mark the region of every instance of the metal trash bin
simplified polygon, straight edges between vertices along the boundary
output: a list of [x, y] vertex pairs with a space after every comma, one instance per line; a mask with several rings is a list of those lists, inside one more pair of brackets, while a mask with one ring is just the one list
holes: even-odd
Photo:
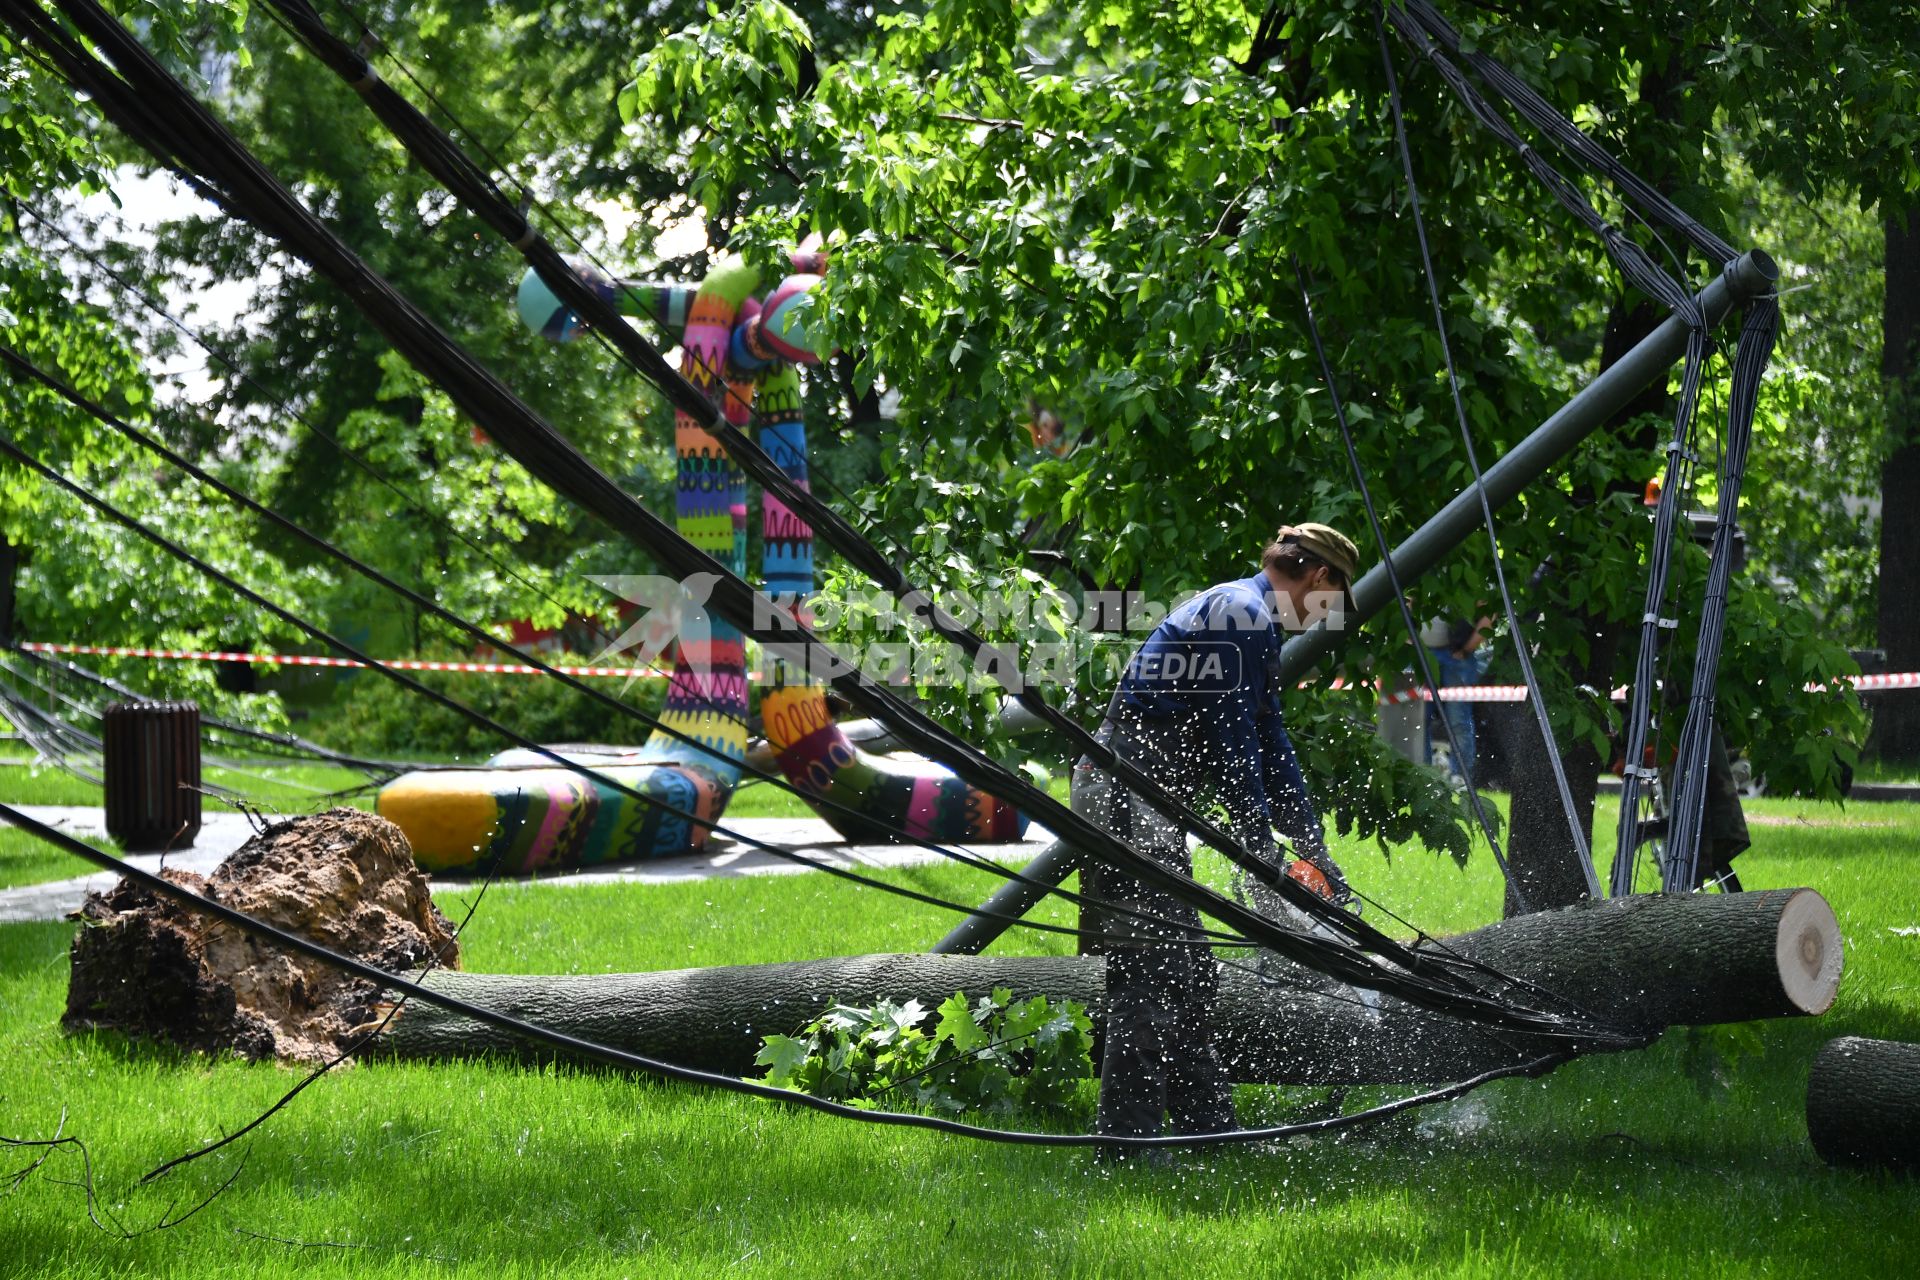
[[200, 711], [194, 702], [124, 702], [105, 708], [103, 738], [106, 825], [108, 834], [129, 851], [178, 849], [192, 846], [202, 824]]

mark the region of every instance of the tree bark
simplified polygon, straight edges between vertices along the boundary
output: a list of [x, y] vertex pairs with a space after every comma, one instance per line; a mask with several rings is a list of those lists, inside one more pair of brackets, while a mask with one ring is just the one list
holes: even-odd
[[[1665, 1026], [1823, 1013], [1838, 987], [1841, 941], [1830, 907], [1812, 890], [1781, 890], [1741, 895], [1647, 896], [1580, 904], [1564, 911], [1512, 919], [1435, 944], [1547, 989], [1628, 1035], [1650, 1035]], [[1039, 994], [1079, 1001], [1102, 1021], [1105, 962], [1097, 957], [1021, 957], [882, 955], [644, 974], [537, 976], [434, 973], [428, 985], [493, 1008], [648, 1056], [732, 1075], [755, 1074], [753, 1060], [764, 1035], [792, 1033], [832, 1004], [915, 998], [930, 1008], [958, 990], [974, 997], [1005, 986], [1018, 998]], [[1383, 999], [1376, 1014], [1344, 986], [1269, 957], [1269, 982], [1238, 968], [1224, 968], [1215, 1022], [1223, 1054], [1238, 1079], [1249, 1082], [1308, 1084], [1419, 1083], [1458, 1079], [1569, 1047], [1565, 1040], [1499, 1033]], [[400, 1057], [433, 1059], [495, 1053], [538, 1060], [550, 1055], [504, 1031], [417, 1002], [405, 1009], [386, 1032], [380, 1050]], [[1519, 990], [1517, 1000], [1544, 1001]]]
[[[1502, 734], [1501, 749], [1508, 763], [1511, 792], [1507, 857], [1511, 876], [1503, 911], [1508, 918], [1577, 903], [1587, 895], [1587, 887], [1543, 739], [1531, 707], [1503, 707], [1493, 719]], [[1578, 740], [1567, 743], [1561, 753], [1577, 820], [1592, 846], [1594, 811], [1602, 762], [1589, 742]], [[1603, 626], [1594, 643], [1604, 648], [1609, 665], [1617, 648], [1617, 630]], [[1596, 685], [1590, 675], [1576, 675], [1576, 682]]]
[[[1882, 373], [1885, 380], [1887, 451], [1881, 478], [1881, 517], [1878, 592], [1878, 641], [1891, 671], [1920, 671], [1920, 503], [1914, 500], [1920, 493], [1920, 206], [1891, 213], [1885, 222], [1885, 266]], [[1920, 761], [1920, 697], [1910, 693], [1885, 697], [1875, 709], [1874, 741], [1882, 759]]]
[[0, 647], [9, 647], [14, 643], [15, 633], [17, 578], [21, 557], [20, 550], [4, 538], [0, 538]]
[[1920, 1045], [1853, 1037], [1843, 1037], [1830, 1041], [1815, 1059], [1809, 1078], [1806, 1112], [1809, 1136], [1817, 1153], [1829, 1164], [1878, 1166], [1911, 1171], [1920, 1170]]

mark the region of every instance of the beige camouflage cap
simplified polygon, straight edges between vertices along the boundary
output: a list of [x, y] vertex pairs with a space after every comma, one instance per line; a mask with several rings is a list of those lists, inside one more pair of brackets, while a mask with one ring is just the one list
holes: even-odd
[[1275, 535], [1275, 541], [1294, 544], [1302, 552], [1320, 560], [1343, 575], [1347, 583], [1352, 584], [1358, 576], [1359, 552], [1355, 543], [1344, 534], [1326, 524], [1304, 523], [1299, 525], [1281, 527]]

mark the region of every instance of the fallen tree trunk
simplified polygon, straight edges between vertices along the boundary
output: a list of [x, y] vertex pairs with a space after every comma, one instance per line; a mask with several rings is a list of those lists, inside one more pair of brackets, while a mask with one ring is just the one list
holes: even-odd
[[[1666, 1027], [1823, 1013], [1837, 990], [1841, 953], [1838, 925], [1821, 895], [1805, 889], [1729, 895], [1651, 896], [1583, 904], [1561, 911], [1511, 919], [1430, 945], [1540, 987], [1631, 1036]], [[1105, 967], [1101, 958], [880, 955], [640, 974], [541, 976], [434, 973], [428, 984], [469, 1000], [633, 1052], [727, 1074], [748, 1075], [763, 1036], [793, 1031], [832, 1004], [915, 998], [931, 1007], [957, 990], [975, 996], [997, 987], [1079, 1001], [1101, 1020]], [[1239, 1080], [1251, 1082], [1315, 1084], [1420, 1083], [1458, 1079], [1569, 1047], [1559, 1038], [1497, 1033], [1383, 998], [1371, 1009], [1348, 988], [1268, 956], [1265, 980], [1238, 967], [1224, 967], [1216, 1017], [1221, 1044]], [[499, 1030], [429, 1006], [414, 1006], [392, 1022], [380, 1049], [400, 1057], [435, 1058], [488, 1053], [540, 1058], [545, 1052]], [[1513, 998], [1542, 1008], [1546, 997], [1515, 987]]]
[[1816, 1057], [1809, 1078], [1806, 1112], [1809, 1136], [1817, 1153], [1829, 1164], [1878, 1166], [1909, 1171], [1920, 1170], [1920, 1045], [1848, 1036], [1831, 1040]]

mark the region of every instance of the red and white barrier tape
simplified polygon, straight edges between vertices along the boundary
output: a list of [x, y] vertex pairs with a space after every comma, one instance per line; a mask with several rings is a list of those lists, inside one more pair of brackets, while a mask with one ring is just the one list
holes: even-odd
[[[1863, 691], [1894, 689], [1920, 688], [1920, 672], [1902, 672], [1865, 675], [1849, 678], [1857, 689]], [[1811, 682], [1807, 687], [1812, 690], [1825, 687]]]
[[[1479, 702], [1520, 702], [1526, 700], [1526, 685], [1477, 685], [1473, 686], [1447, 686], [1438, 689], [1440, 701]], [[1379, 700], [1385, 704], [1399, 704], [1431, 700], [1427, 690], [1423, 687], [1383, 692]], [[1615, 698], [1624, 697], [1624, 691], [1616, 691]]]
[[[353, 659], [314, 655], [158, 649], [135, 647], [26, 642], [18, 646], [24, 650], [37, 653], [129, 657], [169, 660], [231, 662], [316, 667], [361, 668], [370, 665]], [[506, 675], [545, 675], [539, 668], [523, 664], [397, 659], [386, 659], [381, 665], [402, 670], [435, 671]], [[608, 678], [667, 679], [670, 673], [656, 668], [567, 666], [556, 663], [556, 667], [575, 677]]]
[[[1470, 702], [1520, 702], [1526, 699], [1527, 687], [1523, 685], [1484, 685], [1450, 686], [1439, 689], [1440, 700]], [[1920, 688], [1920, 672], [1869, 674], [1844, 677], [1857, 691], [1866, 692], [1894, 689]], [[1383, 693], [1381, 699], [1383, 703], [1397, 704], [1430, 700], [1424, 687]], [[1609, 697], [1614, 701], [1626, 701], [1629, 690], [1623, 686], [1613, 690]], [[1827, 686], [1819, 682], [1809, 682], [1804, 687], [1807, 692], [1823, 692]]]
[[[23, 641], [18, 648], [36, 653], [130, 657], [170, 660], [230, 662], [321, 667], [359, 668], [368, 665], [357, 660], [315, 655], [182, 650]], [[396, 669], [508, 675], [544, 675], [539, 668], [521, 664], [399, 659], [382, 660], [382, 665]], [[1527, 694], [1525, 685], [1446, 686], [1438, 691], [1441, 701], [1508, 703], [1525, 701]], [[580, 678], [667, 679], [670, 673], [656, 668], [578, 666], [555, 665], [568, 674]], [[1920, 671], [1844, 677], [1859, 691], [1920, 688]], [[1424, 687], [1382, 692], [1382, 703], [1399, 704], [1429, 700]], [[1612, 691], [1611, 699], [1624, 702], [1628, 691], [1624, 686]], [[1827, 686], [1813, 681], [1804, 686], [1810, 692], [1821, 691]], [[1335, 687], [1344, 687], [1343, 681], [1334, 681]]]

